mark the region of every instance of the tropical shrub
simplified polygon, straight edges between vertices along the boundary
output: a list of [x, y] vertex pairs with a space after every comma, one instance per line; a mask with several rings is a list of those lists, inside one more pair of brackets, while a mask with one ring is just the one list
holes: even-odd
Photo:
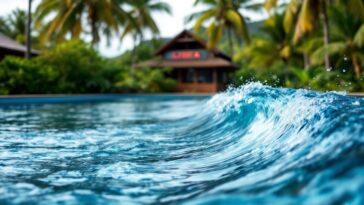
[[304, 70], [299, 68], [292, 68], [293, 77], [287, 82], [287, 87], [302, 88], [311, 89], [323, 91], [329, 91], [333, 90], [338, 91], [353, 91], [361, 89], [359, 85], [355, 78], [346, 71], [334, 70], [327, 70], [321, 67], [313, 67], [308, 70]]
[[0, 94], [20, 94], [63, 93], [102, 93], [125, 92], [164, 92], [173, 90], [176, 83], [173, 79], [164, 77], [170, 70], [166, 69], [133, 68], [125, 64], [121, 59], [108, 59], [102, 58], [96, 50], [91, 46], [81, 41], [70, 41], [59, 45], [45, 53], [42, 56], [28, 60], [17, 57], [7, 56], [0, 64]]
[[8, 56], [0, 62], [0, 94], [29, 94], [48, 93], [52, 93], [56, 91], [57, 80], [59, 72], [51, 66], [43, 64], [39, 59], [29, 60], [17, 57]]
[[109, 82], [100, 75], [104, 65], [104, 60], [92, 46], [80, 41], [70, 41], [59, 45], [44, 54], [40, 59], [44, 64], [53, 66], [59, 72], [58, 85], [58, 92], [63, 93], [96, 93], [106, 91], [109, 87]]
[[160, 92], [173, 91], [176, 85], [175, 80], [165, 77], [166, 74], [171, 71], [170, 69], [146, 68], [124, 68], [123, 72], [120, 72], [119, 79], [120, 80], [116, 83], [116, 87], [121, 91], [126, 92], [152, 92], [150, 93]]

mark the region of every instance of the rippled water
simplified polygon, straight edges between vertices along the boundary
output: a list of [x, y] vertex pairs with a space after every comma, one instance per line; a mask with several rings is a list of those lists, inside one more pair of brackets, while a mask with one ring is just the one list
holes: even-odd
[[305, 90], [275, 89], [255, 83], [214, 96], [210, 99], [205, 98], [197, 99], [129, 98], [99, 102], [49, 104], [16, 104], [0, 106], [0, 204], [161, 204], [165, 203], [210, 204], [364, 204], [364, 100], [337, 93], [318, 93]]

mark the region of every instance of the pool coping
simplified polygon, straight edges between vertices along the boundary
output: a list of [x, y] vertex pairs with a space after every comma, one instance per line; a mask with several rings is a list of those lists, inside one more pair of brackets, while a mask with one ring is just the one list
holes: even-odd
[[119, 94], [115, 94], [109, 93], [111, 94], [34, 94], [6, 95], [0, 95], [0, 99], [9, 98], [34, 98], [53, 97], [66, 97], [91, 96], [121, 96], [119, 97], [126, 96], [175, 96], [211, 96], [217, 93], [152, 93], [154, 94], [148, 93], [138, 93], [132, 94], [134, 93]]
[[[95, 94], [89, 93], [91, 94], [25, 94], [5, 95], [0, 95], [0, 98], [7, 98], [28, 97], [58, 97], [77, 96], [108, 96], [112, 95], [123, 96], [211, 96], [216, 94], [218, 93], [107, 93]], [[352, 96], [364, 96], [364, 92], [354, 92], [350, 93], [346, 93], [349, 95]]]
[[349, 96], [358, 97], [364, 97], [364, 93], [348, 93], [347, 95]]
[[190, 93], [160, 93], [158, 94], [50, 94], [42, 95], [44, 94], [26, 95], [8, 95], [0, 96], [0, 105], [17, 104], [32, 104], [55, 103], [63, 103], [86, 102], [109, 101], [114, 101], [122, 99], [146, 99], [151, 100], [155, 99], [162, 100], [173, 100], [196, 99], [210, 98], [213, 95], [210, 93], [200, 93], [196, 94]]

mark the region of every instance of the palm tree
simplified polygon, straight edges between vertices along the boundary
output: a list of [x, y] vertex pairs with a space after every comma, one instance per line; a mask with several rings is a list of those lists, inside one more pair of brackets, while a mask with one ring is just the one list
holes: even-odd
[[213, 49], [217, 44], [221, 40], [226, 30], [229, 44], [230, 53], [233, 57], [234, 53], [233, 46], [233, 34], [239, 41], [243, 38], [248, 44], [250, 41], [246, 24], [246, 20], [239, 10], [244, 7], [249, 5], [247, 0], [196, 0], [194, 5], [203, 4], [209, 7], [205, 10], [191, 14], [187, 19], [187, 23], [193, 20], [196, 20], [194, 27], [195, 32], [199, 32], [203, 24], [203, 23], [210, 22], [209, 26], [207, 28], [208, 41], [207, 44], [208, 48]]
[[[317, 20], [321, 14], [321, 20], [323, 28], [324, 38], [324, 42], [326, 49], [326, 53], [324, 57], [325, 61], [325, 67], [330, 69], [330, 60], [328, 46], [330, 42], [330, 34], [328, 10], [328, 5], [333, 2], [329, 0], [291, 0], [288, 4], [286, 9], [285, 16], [285, 26], [288, 31], [291, 27], [297, 15], [297, 20], [295, 29], [294, 42], [296, 43], [305, 33], [312, 32], [315, 27]], [[349, 11], [364, 20], [364, 4], [362, 0], [336, 0], [335, 3], [339, 6], [343, 6], [347, 7]], [[277, 2], [276, 0], [265, 0], [268, 2], [270, 1]]]
[[[332, 13], [331, 17], [333, 22], [333, 30], [332, 41], [327, 47], [330, 55], [334, 55], [336, 54], [340, 55], [344, 55], [350, 60], [354, 67], [354, 71], [357, 77], [360, 77], [361, 73], [362, 73], [361, 64], [364, 60], [363, 51], [364, 53], [364, 24], [360, 17], [355, 15], [340, 7], [332, 8]], [[317, 49], [313, 55], [313, 59], [315, 63], [319, 63], [322, 56], [326, 49], [322, 48]]]
[[28, 3], [28, 10], [27, 17], [26, 30], [26, 50], [25, 57], [28, 59], [32, 58], [31, 57], [31, 18], [32, 12], [31, 10], [32, 0], [29, 0]]
[[283, 15], [277, 13], [270, 16], [264, 23], [262, 29], [266, 35], [254, 38], [252, 42], [249, 46], [245, 47], [241, 53], [239, 53], [240, 57], [244, 57], [249, 59], [249, 63], [251, 67], [257, 68], [264, 67], [271, 67], [274, 63], [280, 62], [284, 64], [284, 75], [286, 82], [289, 80], [288, 77], [289, 72], [288, 67], [289, 59], [292, 58], [293, 52], [293, 47], [290, 42], [291, 34], [287, 34], [284, 29], [283, 24]]
[[346, 8], [346, 10], [352, 14], [354, 16], [352, 17], [358, 18], [362, 20], [364, 20], [364, 1], [360, 0], [335, 0], [335, 4], [338, 6]]
[[171, 9], [169, 4], [152, 0], [130, 0], [127, 2], [131, 9], [128, 13], [129, 17], [124, 28], [124, 30], [121, 36], [121, 39], [124, 39], [127, 35], [131, 34], [133, 38], [134, 42], [132, 58], [133, 58], [132, 63], [134, 63], [135, 59], [135, 50], [138, 43], [142, 42], [144, 38], [144, 32], [149, 30], [154, 37], [158, 37], [160, 32], [158, 27], [153, 17], [152, 18], [152, 13], [157, 12], [163, 12], [171, 15]]
[[15, 40], [20, 43], [24, 44], [25, 42], [25, 38], [26, 12], [22, 10], [18, 9], [14, 10], [12, 13], [4, 17], [0, 17], [0, 32], [1, 32]]
[[38, 7], [36, 11], [36, 25], [42, 25], [48, 18], [53, 18], [45, 24], [43, 35], [43, 41], [48, 41], [51, 37], [55, 37], [57, 41], [61, 41], [65, 39], [67, 35], [71, 35], [71, 38], [79, 38], [82, 32], [86, 30], [83, 26], [88, 25], [88, 30], [92, 38], [92, 44], [94, 45], [98, 43], [100, 39], [100, 32], [102, 32], [110, 39], [112, 31], [117, 32], [120, 24], [125, 20], [127, 15], [121, 6], [124, 1], [120, 0], [80, 0], [76, 1], [72, 0], [43, 0]]
[[[305, 34], [313, 31], [315, 27], [317, 19], [321, 16], [321, 20], [323, 28], [324, 38], [324, 42], [326, 49], [330, 42], [330, 38], [329, 19], [327, 11], [328, 3], [331, 3], [327, 0], [291, 0], [288, 4], [286, 8], [285, 15], [285, 27], [286, 31], [290, 30], [293, 26], [296, 17], [297, 19], [295, 25], [294, 38], [293, 36], [294, 43], [297, 43], [299, 39], [303, 37]], [[325, 61], [325, 67], [330, 69], [330, 59], [327, 51], [326, 50]]]

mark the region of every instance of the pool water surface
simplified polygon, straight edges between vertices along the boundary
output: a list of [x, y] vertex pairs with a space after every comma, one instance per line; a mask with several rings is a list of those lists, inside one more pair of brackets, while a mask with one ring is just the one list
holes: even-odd
[[364, 100], [339, 93], [320, 93], [306, 90], [278, 89], [254, 83], [210, 97], [124, 97], [102, 100], [91, 100], [79, 102], [43, 102], [38, 99], [37, 103], [25, 102], [0, 103], [0, 204], [225, 204], [364, 204]]

